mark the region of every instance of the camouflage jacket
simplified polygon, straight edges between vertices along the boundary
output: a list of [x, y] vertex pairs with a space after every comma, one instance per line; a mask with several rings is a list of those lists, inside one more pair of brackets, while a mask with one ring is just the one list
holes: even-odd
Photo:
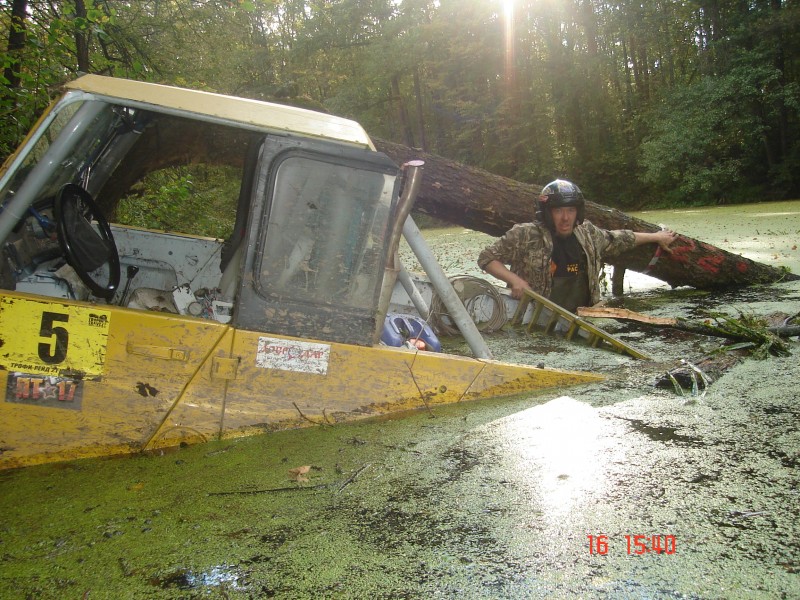
[[[546, 227], [539, 223], [527, 223], [516, 225], [504, 235], [482, 251], [478, 258], [478, 264], [482, 269], [494, 259], [508, 266], [510, 270], [527, 281], [533, 290], [546, 297], [550, 295], [552, 284], [550, 265], [553, 248], [552, 235]], [[633, 232], [629, 230], [619, 230], [609, 231], [597, 227], [585, 220], [582, 224], [576, 226], [574, 232], [587, 258], [589, 286], [592, 304], [599, 302], [601, 297], [599, 278], [605, 257], [617, 255], [634, 247], [635, 241]]]

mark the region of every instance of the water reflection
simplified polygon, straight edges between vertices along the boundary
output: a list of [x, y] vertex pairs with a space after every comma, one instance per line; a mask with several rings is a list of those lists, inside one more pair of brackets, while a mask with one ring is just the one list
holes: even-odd
[[203, 572], [196, 572], [186, 569], [179, 569], [161, 576], [151, 578], [150, 584], [164, 589], [175, 588], [183, 590], [216, 588], [234, 590], [244, 589], [242, 574], [237, 572], [235, 568], [227, 565], [217, 565]]
[[548, 524], [555, 525], [571, 514], [584, 509], [602, 496], [609, 484], [609, 465], [622, 457], [611, 456], [613, 452], [621, 452], [619, 445], [613, 446], [606, 430], [607, 423], [592, 406], [569, 397], [563, 396], [520, 413], [504, 423], [500, 433], [504, 438], [516, 464], [513, 470], [539, 499], [542, 516]]

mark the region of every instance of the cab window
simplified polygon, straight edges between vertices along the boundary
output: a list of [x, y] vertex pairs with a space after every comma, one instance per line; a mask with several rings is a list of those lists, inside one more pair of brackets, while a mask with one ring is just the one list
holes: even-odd
[[290, 299], [300, 303], [336, 305], [368, 310], [375, 306], [383, 273], [382, 263], [395, 176], [357, 166], [347, 166], [330, 162], [324, 158], [297, 152], [286, 157], [275, 168], [266, 228], [262, 228], [262, 250], [256, 265], [258, 291], [262, 296], [282, 300]]

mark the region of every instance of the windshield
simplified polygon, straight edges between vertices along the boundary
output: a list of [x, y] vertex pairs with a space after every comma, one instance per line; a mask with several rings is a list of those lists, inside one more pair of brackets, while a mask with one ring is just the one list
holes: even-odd
[[14, 171], [11, 177], [6, 180], [0, 192], [0, 200], [3, 204], [14, 195], [30, 172], [46, 155], [51, 146], [80, 108], [82, 103], [73, 103], [67, 105], [55, 114], [50, 124], [41, 135], [22, 162], [21, 166]]

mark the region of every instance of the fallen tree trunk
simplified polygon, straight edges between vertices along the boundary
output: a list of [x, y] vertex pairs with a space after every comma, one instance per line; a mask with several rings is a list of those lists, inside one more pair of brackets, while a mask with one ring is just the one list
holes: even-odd
[[[515, 224], [533, 220], [535, 205], [542, 186], [522, 183], [405, 146], [375, 139], [375, 146], [399, 164], [416, 159], [425, 161], [425, 170], [415, 207], [417, 211], [457, 225], [499, 237]], [[629, 269], [655, 277], [675, 287], [686, 285], [701, 289], [713, 289], [800, 279], [798, 275], [745, 258], [687, 236], [679, 235], [672, 247], [673, 252], [656, 255], [654, 246], [648, 243], [608, 261], [615, 267], [614, 293], [621, 293], [623, 269]], [[607, 229], [628, 229], [641, 232], [658, 232], [659, 226], [630, 216], [616, 209], [587, 201], [586, 218], [597, 226]]]

